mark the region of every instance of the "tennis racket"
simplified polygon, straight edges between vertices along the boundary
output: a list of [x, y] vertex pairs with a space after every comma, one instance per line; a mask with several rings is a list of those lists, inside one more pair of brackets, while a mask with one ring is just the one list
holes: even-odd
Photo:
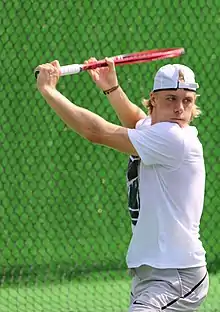
[[[178, 57], [185, 53], [185, 52], [184, 48], [168, 48], [164, 49], [158, 49], [150, 50], [139, 52], [127, 54], [124, 54], [112, 57], [113, 61], [114, 59], [115, 66], [121, 66], [131, 64], [145, 63], [163, 59]], [[85, 71], [102, 67], [104, 67], [108, 66], [105, 60], [101, 60], [93, 62], [92, 62], [88, 64], [74, 64], [62, 66], [60, 68], [60, 76], [70, 75], [79, 73]], [[35, 75], [36, 79], [39, 72], [39, 71], [35, 71]]]

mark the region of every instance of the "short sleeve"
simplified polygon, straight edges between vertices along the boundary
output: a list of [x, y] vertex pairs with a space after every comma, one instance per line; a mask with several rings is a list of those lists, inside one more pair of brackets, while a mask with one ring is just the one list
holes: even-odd
[[184, 145], [183, 132], [179, 125], [175, 123], [165, 122], [161, 122], [156, 124], [149, 127], [141, 127], [137, 129], [128, 129], [128, 135], [130, 140], [137, 152], [139, 156], [145, 165], [161, 165], [173, 167], [177, 167], [183, 157], [184, 151]]

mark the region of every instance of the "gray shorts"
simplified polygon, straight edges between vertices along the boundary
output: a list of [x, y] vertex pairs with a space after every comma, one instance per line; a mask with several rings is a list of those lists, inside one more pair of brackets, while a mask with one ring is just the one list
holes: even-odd
[[129, 270], [132, 276], [133, 276], [131, 294], [131, 299], [129, 312], [157, 312], [161, 311], [170, 312], [193, 312], [197, 310], [207, 295], [209, 286], [209, 280], [206, 267], [191, 268], [183, 269], [158, 269], [147, 266], [141, 266], [141, 267]]

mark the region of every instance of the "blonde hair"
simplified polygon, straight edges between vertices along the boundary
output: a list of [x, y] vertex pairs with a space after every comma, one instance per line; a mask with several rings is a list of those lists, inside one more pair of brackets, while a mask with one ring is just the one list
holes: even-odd
[[[147, 108], [148, 113], [149, 117], [151, 115], [153, 110], [153, 106], [151, 102], [151, 99], [144, 99], [143, 98], [142, 103], [145, 108]], [[191, 121], [195, 118], [199, 117], [201, 113], [202, 113], [200, 108], [195, 104], [194, 104], [192, 112], [192, 115], [190, 121]], [[196, 98], [200, 96], [198, 95], [196, 95]]]

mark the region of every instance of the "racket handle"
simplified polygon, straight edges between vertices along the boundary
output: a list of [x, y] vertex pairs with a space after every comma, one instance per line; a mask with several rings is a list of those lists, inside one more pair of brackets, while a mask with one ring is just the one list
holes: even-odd
[[69, 65], [61, 66], [60, 69], [60, 76], [62, 76], [76, 74], [80, 73], [83, 69], [83, 65], [77, 64], [71, 64], [73, 65]]
[[[83, 69], [83, 65], [79, 64], [74, 64], [70, 65], [62, 66], [60, 68], [60, 76], [62, 76], [76, 74], [80, 73]], [[35, 77], [36, 79], [39, 73], [39, 71], [35, 71]]]

